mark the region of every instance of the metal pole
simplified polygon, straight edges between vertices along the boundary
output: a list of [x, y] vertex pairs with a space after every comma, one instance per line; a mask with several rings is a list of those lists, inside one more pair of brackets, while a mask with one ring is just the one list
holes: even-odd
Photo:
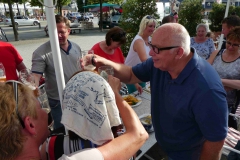
[[57, 33], [56, 22], [54, 12], [54, 7], [47, 7], [49, 6], [53, 6], [53, 1], [49, 0], [44, 0], [46, 14], [48, 27], [48, 31], [50, 39], [51, 49], [52, 49], [52, 53], [54, 64], [58, 89], [60, 101], [62, 104], [62, 93], [65, 86], [65, 81], [63, 72], [62, 61], [60, 51], [59, 43]]

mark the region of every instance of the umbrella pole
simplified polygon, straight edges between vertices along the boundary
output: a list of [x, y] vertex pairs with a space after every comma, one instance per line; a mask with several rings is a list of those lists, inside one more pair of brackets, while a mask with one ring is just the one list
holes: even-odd
[[54, 7], [48, 7], [53, 5], [52, 1], [46, 0], [44, 0], [46, 14], [49, 33], [50, 41], [52, 51], [53, 55], [52, 53], [53, 58], [55, 71], [59, 95], [60, 101], [62, 104], [62, 95], [63, 89], [65, 86], [65, 81], [63, 72], [62, 61], [60, 51], [59, 43], [57, 33], [56, 22], [54, 12]]

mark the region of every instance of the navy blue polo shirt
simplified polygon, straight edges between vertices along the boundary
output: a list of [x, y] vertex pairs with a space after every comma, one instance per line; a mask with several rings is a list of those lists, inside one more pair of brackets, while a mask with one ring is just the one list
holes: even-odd
[[221, 82], [219, 75], [207, 61], [198, 56], [194, 49], [191, 49], [193, 56], [192, 58], [176, 79], [172, 79], [169, 73], [161, 70], [154, 67], [153, 62], [151, 58], [144, 62], [133, 67], [132, 69], [137, 78], [144, 82], [150, 81], [151, 91], [151, 111], [153, 124], [157, 141], [162, 148], [172, 159], [185, 160], [196, 159], [199, 157], [204, 140], [214, 141], [213, 142], [222, 140], [226, 137], [227, 133], [228, 110], [227, 109], [226, 94]]

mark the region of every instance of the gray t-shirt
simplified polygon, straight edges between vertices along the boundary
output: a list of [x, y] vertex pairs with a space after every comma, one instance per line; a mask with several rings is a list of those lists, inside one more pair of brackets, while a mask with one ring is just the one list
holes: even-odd
[[[52, 53], [51, 48], [50, 41], [48, 41], [35, 50], [32, 57], [32, 69], [31, 69], [34, 73], [45, 74], [45, 87], [48, 97], [52, 99], [59, 100], [59, 96], [56, 77], [54, 66]], [[81, 54], [81, 50], [79, 46], [76, 43], [68, 41], [69, 43], [68, 52], [63, 51], [65, 50], [60, 49], [62, 61], [63, 71], [64, 73], [65, 83], [68, 81], [75, 72], [79, 71], [77, 63], [78, 58]]]
[[[217, 56], [216, 56], [212, 65], [218, 73], [221, 79], [231, 79], [240, 80], [240, 57], [235, 60], [231, 62], [225, 62], [222, 58], [222, 54], [223, 54], [225, 50], [220, 50]], [[229, 105], [231, 105], [235, 104], [236, 92], [237, 91], [235, 88], [234, 90], [228, 91], [227, 92], [227, 101]]]

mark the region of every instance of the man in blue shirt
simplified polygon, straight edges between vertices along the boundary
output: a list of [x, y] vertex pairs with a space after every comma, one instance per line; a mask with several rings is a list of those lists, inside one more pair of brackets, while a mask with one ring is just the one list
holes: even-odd
[[126, 66], [114, 63], [99, 57], [94, 58], [95, 63], [114, 66], [114, 75], [122, 81], [126, 83], [146, 82], [150, 80], [151, 88], [151, 111], [153, 124], [157, 141], [160, 146], [168, 155], [170, 159], [177, 160], [194, 160], [198, 159], [209, 160], [207, 159], [215, 160], [219, 159], [224, 140], [227, 134], [227, 119], [228, 115], [226, 98], [226, 94], [220, 79], [216, 71], [205, 60], [198, 56], [194, 49], [190, 47], [190, 37], [187, 31], [182, 25], [175, 23], [167, 23], [158, 28], [154, 33], [152, 39], [152, 43], [149, 43], [151, 49], [150, 54], [151, 58], [140, 64], [131, 68]]

